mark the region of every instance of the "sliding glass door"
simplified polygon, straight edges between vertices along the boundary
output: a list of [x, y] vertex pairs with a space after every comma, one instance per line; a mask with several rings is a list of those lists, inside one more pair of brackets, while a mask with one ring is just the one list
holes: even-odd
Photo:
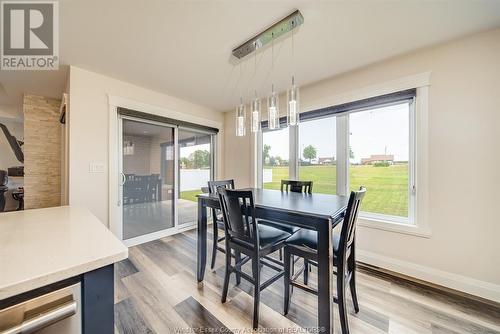
[[192, 128], [127, 116], [119, 116], [120, 147], [119, 162], [120, 181], [119, 188], [119, 201], [121, 221], [121, 235], [126, 244], [132, 245], [163, 237], [186, 229], [195, 225], [197, 220], [197, 200], [196, 195], [202, 192], [201, 187], [207, 187], [207, 182], [214, 178], [214, 159], [215, 133]]
[[175, 224], [174, 208], [175, 152], [174, 134], [175, 130], [173, 126], [155, 124], [131, 119], [122, 119], [122, 205], [123, 239], [125, 240], [172, 228]]

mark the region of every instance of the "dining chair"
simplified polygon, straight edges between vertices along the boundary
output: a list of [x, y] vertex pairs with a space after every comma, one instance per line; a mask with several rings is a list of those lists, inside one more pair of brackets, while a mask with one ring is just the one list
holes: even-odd
[[[280, 188], [282, 192], [289, 192], [306, 193], [311, 194], [312, 192], [313, 181], [305, 181], [285, 180], [281, 180], [281, 186]], [[289, 233], [293, 234], [300, 230], [300, 228], [285, 223], [279, 222], [270, 222], [271, 226], [282, 230]], [[282, 249], [279, 252], [279, 259], [282, 260], [283, 256]]]
[[288, 191], [302, 193], [307, 193], [311, 194], [312, 192], [313, 185], [313, 181], [308, 181], [288, 180], [281, 180], [281, 188], [280, 186], [281, 191]]
[[[224, 226], [222, 214], [221, 210], [212, 209], [213, 223], [212, 225], [213, 229], [213, 242], [211, 264], [211, 269], [214, 269], [216, 260], [217, 251], [222, 251], [220, 252], [225, 253], [225, 249], [219, 246], [219, 243], [225, 240], [225, 236], [219, 237], [218, 229], [224, 230]], [[208, 181], [208, 193], [217, 194], [220, 187], [227, 189], [234, 189], [234, 179], [227, 179], [229, 180], [212, 181]]]
[[[336, 269], [335, 274], [337, 278], [337, 297], [333, 300], [339, 305], [339, 311], [342, 333], [347, 334], [349, 330], [346, 305], [346, 286], [349, 285], [355, 312], [359, 313], [359, 308], [356, 289], [355, 256], [355, 244], [356, 222], [360, 206], [366, 192], [365, 187], [360, 187], [359, 191], [352, 191], [350, 195], [347, 208], [344, 216], [340, 235], [334, 234], [332, 238], [333, 250], [333, 264]], [[296, 282], [302, 271], [307, 272], [308, 268], [305, 266], [294, 274], [291, 273], [291, 255], [303, 257], [308, 263], [317, 266], [317, 232], [310, 230], [302, 229], [286, 240], [286, 245], [284, 251], [285, 256], [284, 267], [285, 272], [284, 281], [285, 288], [284, 297], [284, 314], [288, 314], [290, 303], [290, 287], [293, 286], [317, 295], [317, 291], [309, 287], [306, 282], [303, 284]]]
[[[253, 328], [257, 328], [259, 319], [260, 292], [282, 277], [284, 273], [283, 267], [273, 264], [266, 256], [284, 247], [284, 242], [291, 234], [261, 223], [264, 220], [256, 219], [253, 190], [232, 190], [219, 188], [219, 198], [222, 211], [226, 238], [226, 260], [224, 281], [221, 302], [225, 303], [227, 297], [230, 274], [234, 273], [254, 285], [254, 301]], [[277, 273], [261, 284], [261, 271], [263, 265], [273, 269]], [[252, 265], [252, 272], [251, 276], [242, 271], [242, 266], [249, 261]], [[236, 258], [233, 267], [231, 250], [246, 255], [242, 258]]]

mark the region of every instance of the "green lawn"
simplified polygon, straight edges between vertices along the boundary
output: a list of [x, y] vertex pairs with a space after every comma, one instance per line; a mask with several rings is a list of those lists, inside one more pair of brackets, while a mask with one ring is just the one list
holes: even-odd
[[[387, 167], [361, 166], [350, 166], [350, 181], [351, 189], [357, 189], [360, 185], [364, 185], [367, 189], [367, 193], [362, 206], [363, 211], [407, 217], [408, 213], [408, 165], [395, 165]], [[299, 176], [301, 180], [310, 180], [314, 182], [313, 189], [313, 193], [335, 194], [336, 190], [336, 166], [307, 166], [299, 168]], [[280, 189], [280, 185], [281, 179], [288, 179], [288, 167], [267, 167], [273, 169], [273, 182], [263, 184], [265, 189]], [[201, 193], [201, 190], [182, 191], [179, 198], [196, 202], [196, 195]]]
[[[350, 166], [350, 181], [351, 189], [355, 189], [363, 184], [367, 189], [367, 193], [362, 206], [363, 211], [393, 215], [398, 216], [408, 216], [408, 165], [395, 165], [387, 167], [361, 166]], [[300, 180], [310, 180], [314, 182], [313, 189], [314, 193], [334, 194], [336, 190], [336, 166], [305, 166], [300, 168], [299, 173]], [[288, 179], [288, 167], [268, 167], [273, 169], [273, 182], [263, 184], [265, 189], [279, 189], [281, 179]]]
[[197, 189], [199, 190], [192, 190], [184, 191], [180, 193], [180, 199], [182, 199], [192, 201], [197, 201], [196, 195], [200, 194], [201, 193], [201, 189]]

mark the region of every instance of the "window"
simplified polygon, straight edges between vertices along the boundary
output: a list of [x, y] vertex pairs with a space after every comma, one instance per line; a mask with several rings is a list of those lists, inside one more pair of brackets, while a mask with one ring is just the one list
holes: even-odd
[[283, 129], [271, 131], [263, 131], [262, 136], [262, 162], [263, 166], [262, 171], [262, 179], [263, 187], [267, 189], [280, 189], [280, 184], [282, 179], [289, 179], [289, 132], [288, 128], [283, 128]]
[[[262, 164], [257, 179], [262, 181], [261, 186], [268, 189], [279, 189], [281, 179], [297, 179], [314, 181], [313, 192], [328, 194], [346, 194], [362, 185], [367, 188], [367, 194], [362, 204], [360, 216], [374, 222], [387, 222], [411, 225], [415, 223], [416, 194], [414, 182], [415, 178], [415, 141], [416, 125], [414, 108], [416, 93], [416, 88], [345, 104], [302, 113], [298, 127], [283, 128], [276, 131], [266, 131], [266, 122], [262, 123], [263, 131], [261, 141], [258, 140], [262, 154]], [[288, 152], [295, 152], [290, 158]]]
[[410, 117], [410, 102], [405, 102], [400, 104], [350, 113], [349, 118], [349, 182], [351, 190], [358, 189], [362, 185], [369, 189], [362, 204], [361, 211], [367, 214], [387, 215], [397, 217], [408, 218], [409, 197]]
[[299, 180], [313, 181], [313, 191], [316, 193], [337, 194], [336, 169], [337, 160], [336, 135], [336, 117], [328, 117], [326, 118], [306, 121], [299, 124], [299, 145], [298, 149], [299, 159]]

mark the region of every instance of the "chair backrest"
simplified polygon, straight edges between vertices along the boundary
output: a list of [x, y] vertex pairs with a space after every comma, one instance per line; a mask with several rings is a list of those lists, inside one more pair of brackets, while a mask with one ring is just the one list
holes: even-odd
[[339, 249], [339, 257], [345, 259], [350, 249], [354, 242], [355, 238], [356, 226], [356, 222], [360, 207], [362, 201], [365, 195], [366, 191], [365, 187], [360, 187], [359, 191], [352, 191], [350, 195], [347, 208], [345, 213], [340, 236]]
[[226, 237], [229, 240], [237, 240], [249, 243], [258, 249], [259, 242], [257, 224], [251, 223], [256, 221], [255, 218], [255, 209], [253, 191], [251, 190], [234, 190], [222, 188], [218, 188], [219, 199], [223, 216]]
[[233, 189], [234, 189], [234, 182], [233, 178], [228, 180], [212, 181], [208, 181], [208, 183], [209, 193], [213, 194], [217, 194], [218, 190], [218, 188]]
[[302, 193], [307, 193], [311, 194], [312, 193], [313, 181], [307, 181], [285, 180], [281, 180], [281, 191], [286, 191]]

